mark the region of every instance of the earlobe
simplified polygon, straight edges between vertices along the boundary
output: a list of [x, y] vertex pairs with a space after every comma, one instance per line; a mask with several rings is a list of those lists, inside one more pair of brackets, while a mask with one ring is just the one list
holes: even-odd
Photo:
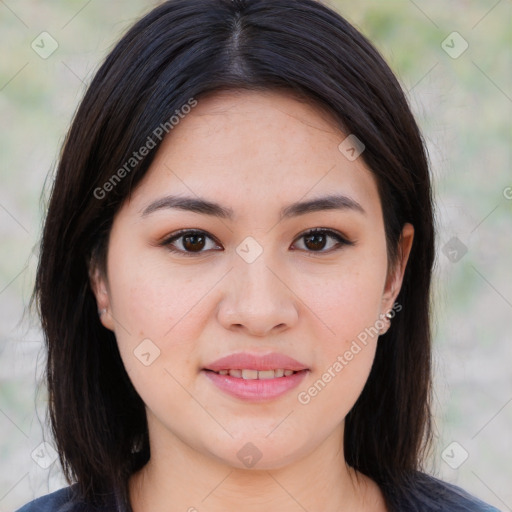
[[398, 247], [398, 256], [395, 264], [388, 276], [385, 289], [383, 296], [383, 314], [387, 313], [391, 310], [400, 291], [402, 284], [405, 271], [412, 247], [414, 236], [414, 228], [411, 223], [406, 223], [403, 227]]
[[105, 276], [103, 274], [97, 267], [90, 267], [89, 271], [89, 275], [91, 288], [95, 296], [97, 304], [99, 319], [103, 326], [110, 330], [114, 331], [114, 322], [111, 314], [110, 301], [108, 289]]

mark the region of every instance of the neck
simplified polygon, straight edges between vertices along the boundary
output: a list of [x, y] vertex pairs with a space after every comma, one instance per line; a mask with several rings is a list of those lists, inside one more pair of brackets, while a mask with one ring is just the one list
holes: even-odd
[[[306, 510], [321, 510], [325, 512], [353, 512], [364, 511], [386, 512], [384, 501], [378, 486], [371, 480], [346, 464], [343, 451], [343, 427], [332, 433], [323, 443], [307, 456], [279, 468], [267, 469], [243, 469], [235, 468], [188, 446], [176, 438], [151, 443], [151, 458], [142, 469], [131, 477], [129, 484], [130, 496], [133, 512], [142, 512], [148, 510], [155, 512], [183, 511], [192, 512], [224, 512], [228, 510], [243, 510], [247, 512], [260, 512], [264, 510], [279, 510], [283, 512], [294, 512]], [[165, 437], [150, 435], [150, 439], [161, 439]]]

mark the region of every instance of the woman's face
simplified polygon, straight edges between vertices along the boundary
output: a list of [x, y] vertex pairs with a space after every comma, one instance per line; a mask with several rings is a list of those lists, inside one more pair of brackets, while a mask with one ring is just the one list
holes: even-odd
[[[277, 92], [226, 92], [199, 100], [164, 141], [144, 179], [115, 217], [109, 241], [106, 276], [95, 275], [93, 283], [104, 326], [114, 331], [124, 365], [147, 410], [151, 442], [163, 446], [186, 446], [196, 453], [235, 467], [277, 468], [309, 455], [330, 440], [340, 440], [345, 418], [363, 389], [373, 361], [380, 327], [382, 333], [390, 326], [382, 316], [393, 308], [412, 240], [412, 227], [407, 224], [403, 231], [401, 264], [389, 273], [383, 219], [376, 183], [350, 139], [339, 147], [346, 137], [320, 110]], [[298, 206], [328, 196], [339, 196], [330, 209]], [[187, 198], [189, 202], [173, 208], [173, 202]], [[197, 207], [202, 200], [215, 205]], [[236, 358], [213, 364], [232, 354]], [[283, 370], [297, 372], [284, 377]], [[181, 230], [200, 232], [180, 234]], [[315, 235], [307, 232], [321, 228]]]

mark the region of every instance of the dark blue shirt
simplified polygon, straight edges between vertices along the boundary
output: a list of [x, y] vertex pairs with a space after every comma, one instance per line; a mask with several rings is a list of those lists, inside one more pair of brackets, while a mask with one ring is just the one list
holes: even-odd
[[36, 499], [26, 504], [15, 512], [128, 512], [119, 506], [113, 493], [108, 498], [108, 506], [101, 508], [96, 507], [86, 503], [77, 496], [77, 484], [72, 485], [61, 489]]
[[[389, 512], [500, 512], [499, 510], [473, 497], [460, 488], [426, 475], [422, 474], [414, 485], [414, 492], [400, 492], [401, 497], [397, 499], [399, 504], [392, 508]], [[15, 512], [130, 512], [123, 509], [118, 504], [114, 494], [109, 497], [111, 503], [105, 508], [99, 509], [83, 502], [73, 495], [77, 485], [74, 484], [32, 501]]]

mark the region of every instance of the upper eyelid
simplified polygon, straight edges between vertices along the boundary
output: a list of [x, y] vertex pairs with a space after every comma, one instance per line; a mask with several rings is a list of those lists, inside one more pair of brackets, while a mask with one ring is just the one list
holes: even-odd
[[165, 244], [182, 237], [188, 234], [203, 234], [217, 243], [219, 243], [215, 237], [206, 231], [192, 228], [188, 229], [179, 230], [169, 235], [164, 236], [159, 244]]

